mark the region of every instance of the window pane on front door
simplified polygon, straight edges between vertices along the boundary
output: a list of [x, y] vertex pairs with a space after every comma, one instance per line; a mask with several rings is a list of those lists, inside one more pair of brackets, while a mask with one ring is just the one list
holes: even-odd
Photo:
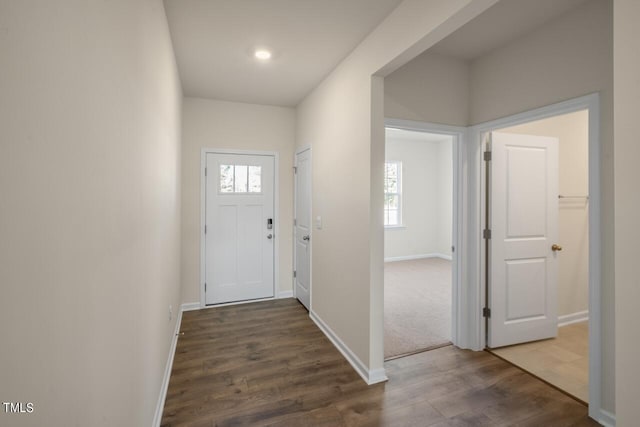
[[234, 182], [234, 191], [237, 193], [247, 193], [248, 169], [249, 168], [245, 165], [235, 165]]
[[220, 193], [232, 193], [234, 190], [233, 185], [234, 165], [220, 165]]
[[261, 166], [248, 166], [248, 174], [249, 192], [254, 193], [261, 193]]

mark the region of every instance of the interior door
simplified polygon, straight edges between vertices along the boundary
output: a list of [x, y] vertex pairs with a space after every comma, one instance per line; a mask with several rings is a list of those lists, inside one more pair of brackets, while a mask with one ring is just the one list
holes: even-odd
[[275, 161], [274, 156], [207, 153], [206, 160], [205, 253], [205, 300], [207, 305], [264, 298], [274, 296], [274, 241], [277, 236], [274, 215], [274, 167]]
[[311, 149], [296, 154], [295, 197], [295, 293], [298, 300], [310, 311], [310, 281], [311, 215]]
[[557, 243], [558, 229], [558, 138], [492, 132], [491, 138], [490, 216], [491, 230], [489, 261], [489, 302], [490, 312], [488, 335], [488, 347], [497, 347], [553, 337], [557, 336], [557, 288], [558, 252], [551, 247]]

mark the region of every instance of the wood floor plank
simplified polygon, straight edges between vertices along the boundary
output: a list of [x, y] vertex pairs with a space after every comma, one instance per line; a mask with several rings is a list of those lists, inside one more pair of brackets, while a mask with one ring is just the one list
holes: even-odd
[[487, 353], [460, 350], [451, 346], [390, 361], [385, 364], [389, 382], [368, 386], [309, 318], [307, 312], [293, 298], [271, 301], [215, 308], [184, 313], [170, 381], [161, 425], [165, 427], [186, 426], [403, 426], [598, 425], [587, 417], [587, 408], [511, 365]]

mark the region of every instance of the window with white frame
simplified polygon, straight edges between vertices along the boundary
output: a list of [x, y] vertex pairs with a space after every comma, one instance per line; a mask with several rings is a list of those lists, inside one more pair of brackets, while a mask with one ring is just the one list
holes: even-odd
[[219, 181], [220, 185], [219, 189], [219, 193], [226, 194], [249, 193], [261, 193], [261, 166], [243, 165], [236, 165], [220, 164], [220, 170]]
[[402, 165], [399, 161], [385, 162], [384, 183], [384, 189], [385, 193], [384, 198], [384, 225], [389, 227], [402, 225], [401, 206], [401, 187]]

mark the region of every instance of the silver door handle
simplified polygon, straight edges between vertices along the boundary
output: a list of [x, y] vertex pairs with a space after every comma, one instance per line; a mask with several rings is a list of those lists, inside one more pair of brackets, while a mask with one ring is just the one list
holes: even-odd
[[272, 239], [273, 237], [273, 235], [272, 234], [268, 234], [267, 237], [268, 239]]
[[310, 236], [308, 235], [306, 235], [302, 237], [302, 240], [307, 241], [311, 240], [310, 239]]

